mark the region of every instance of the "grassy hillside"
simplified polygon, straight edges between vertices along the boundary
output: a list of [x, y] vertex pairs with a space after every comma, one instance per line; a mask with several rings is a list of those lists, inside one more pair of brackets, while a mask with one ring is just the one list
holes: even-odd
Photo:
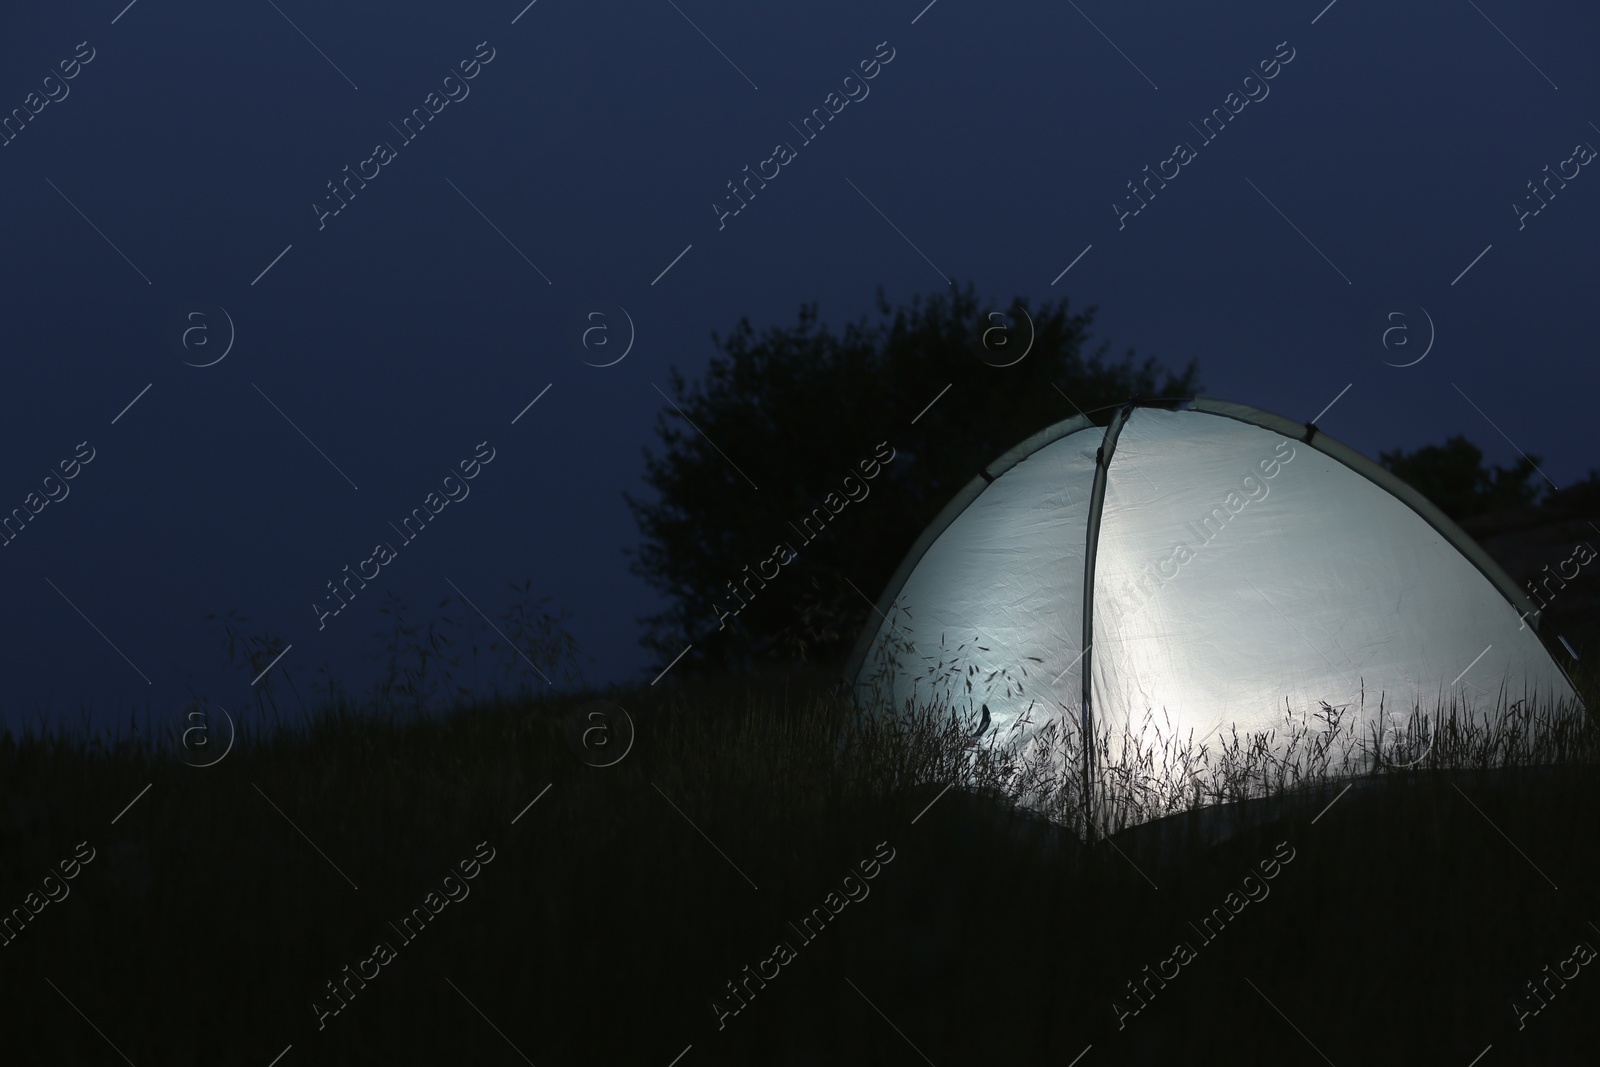
[[[603, 1064], [1068, 1063], [1204, 1063], [1467, 1064], [1492, 1044], [1482, 1063], [1582, 1063], [1600, 1036], [1600, 981], [1575, 945], [1600, 946], [1600, 809], [1592, 730], [1580, 721], [1544, 750], [1546, 766], [1493, 769], [1518, 750], [1516, 716], [1474, 739], [1478, 770], [1416, 769], [1298, 782], [1257, 801], [1229, 832], [1199, 811], [1170, 816], [1089, 844], [1013, 807], [995, 790], [1007, 768], [963, 750], [959, 734], [927, 722], [857, 728], [833, 696], [798, 682], [733, 680], [610, 692], [609, 722], [581, 697], [466, 706], [448, 719], [335, 714], [301, 730], [245, 722], [233, 752], [210, 768], [182, 748], [7, 738], [0, 742], [0, 909], [23, 908], [0, 947], [4, 1063], [266, 1064], [341, 1063]], [[619, 763], [624, 728], [615, 707], [625, 708], [637, 734]]]

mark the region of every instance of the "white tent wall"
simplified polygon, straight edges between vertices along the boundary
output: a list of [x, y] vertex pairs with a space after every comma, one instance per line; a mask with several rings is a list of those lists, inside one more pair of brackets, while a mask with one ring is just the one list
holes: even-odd
[[1518, 696], [1525, 684], [1544, 694], [1574, 695], [1534, 632], [1488, 578], [1409, 506], [1331, 455], [1267, 429], [1205, 412], [1139, 408], [1121, 429], [1110, 461], [1095, 562], [1092, 662], [1094, 720], [1120, 736], [1124, 722], [1139, 728], [1148, 709], [1166, 713], [1178, 738], [1207, 742], [1236, 726], [1241, 734], [1283, 726], [1286, 708], [1303, 715], [1323, 701], [1376, 721], [1381, 697], [1385, 714], [1433, 708], [1441, 696], [1491, 708], [1503, 679]]
[[[1066, 704], [1076, 717], [1081, 701], [1081, 611], [1089, 495], [1103, 428], [1087, 425], [1020, 460], [968, 503], [923, 553], [894, 600], [882, 608], [873, 647], [894, 645], [898, 661], [882, 680], [880, 703], [902, 710], [909, 699], [921, 706], [939, 703], [977, 726], [981, 707], [989, 706], [992, 720], [986, 735], [1007, 743], [1025, 743]], [[857, 689], [870, 691], [871, 662]]]
[[[1080, 417], [1038, 433], [994, 462], [945, 509], [913, 548], [878, 603], [878, 625], [864, 632], [846, 674], [863, 706], [876, 712], [937, 705], [976, 727], [981, 706], [991, 713], [984, 743], [1020, 751], [1054, 718], [1078, 731], [1089, 671], [1090, 718], [1096, 733], [1157, 750], [1169, 743], [1216, 746], [1220, 736], [1284, 731], [1286, 713], [1305, 724], [1323, 702], [1346, 709], [1355, 736], [1394, 729], [1419, 704], [1425, 713], [1453, 701], [1491, 712], [1503, 697], [1577, 702], [1577, 694], [1535, 632], [1531, 601], [1459, 528], [1419, 494], [1352, 450], [1308, 426], [1228, 402], [1197, 398], [1177, 410], [1139, 404], [1124, 408], [1104, 427]], [[1088, 648], [1083, 639], [1085, 574], [1093, 575]], [[1105, 457], [1101, 505], [1095, 509], [1097, 455]], [[1082, 767], [1058, 767], [1068, 782], [1083, 775]]]

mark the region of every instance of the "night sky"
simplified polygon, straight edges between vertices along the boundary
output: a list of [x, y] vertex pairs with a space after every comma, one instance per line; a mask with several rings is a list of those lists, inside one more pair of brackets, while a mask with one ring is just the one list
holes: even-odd
[[[896, 305], [957, 280], [1000, 305], [1016, 295], [1097, 306], [1096, 339], [1176, 367], [1198, 359], [1206, 393], [1307, 421], [1370, 456], [1466, 434], [1500, 465], [1532, 453], [1551, 485], [1568, 486], [1600, 463], [1589, 433], [1597, 382], [1592, 335], [1600, 182], [1587, 168], [1600, 141], [1595, 12], [1589, 5], [1460, 0], [1415, 3], [973, 3], [956, 0], [755, 5], [703, 0], [501, 3], [112, 2], [13, 6], [0, 33], [5, 318], [0, 363], [0, 513], [17, 514], [1, 552], [3, 725], [173, 719], [194, 693], [235, 709], [251, 703], [250, 672], [226, 666], [205, 615], [236, 611], [293, 645], [277, 668], [368, 681], [389, 591], [420, 613], [462, 593], [492, 617], [512, 603], [511, 581], [569, 611], [591, 683], [652, 679], [665, 665], [640, 647], [637, 618], [661, 606], [622, 554], [639, 539], [622, 493], [638, 493], [670, 365], [695, 376], [736, 321], [789, 326], [806, 300], [835, 327], [871, 311], [879, 283]], [[399, 549], [343, 612], [318, 619], [329, 581], [363, 565], [381, 540]], [[433, 494], [458, 496], [409, 544], [390, 527]], [[933, 378], [899, 383], [931, 401], [946, 383]], [[767, 175], [741, 208], [728, 183]]]

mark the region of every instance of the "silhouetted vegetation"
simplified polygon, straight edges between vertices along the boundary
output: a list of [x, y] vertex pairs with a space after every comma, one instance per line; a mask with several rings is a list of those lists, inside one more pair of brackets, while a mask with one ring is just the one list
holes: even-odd
[[1380, 464], [1419, 491], [1455, 521], [1486, 512], [1537, 503], [1546, 484], [1537, 475], [1538, 456], [1523, 456], [1510, 468], [1484, 465], [1482, 451], [1461, 435], [1455, 435], [1441, 445], [1427, 445], [1409, 453], [1399, 449], [1379, 453]]
[[[877, 323], [863, 318], [836, 331], [819, 321], [817, 304], [802, 305], [797, 325], [757, 334], [746, 318], [724, 339], [701, 380], [691, 386], [675, 369], [669, 378], [677, 410], [664, 409], [657, 425], [662, 451], [645, 459], [652, 499], [627, 498], [644, 535], [633, 568], [671, 601], [668, 610], [648, 618], [647, 644], [666, 663], [694, 642], [674, 672], [784, 660], [841, 663], [894, 569], [928, 522], [981, 468], [1033, 432], [1072, 416], [1140, 396], [1190, 395], [1198, 388], [1195, 365], [1173, 374], [1151, 360], [1108, 360], [1105, 345], [1089, 350], [1093, 309], [1069, 314], [1066, 299], [1031, 310], [1021, 297], [1004, 309], [980, 304], [967, 288], [893, 309], [879, 289]], [[797, 559], [773, 558], [779, 545], [791, 547]]]
[[262, 721], [283, 722], [285, 712], [297, 710], [302, 719], [324, 709], [359, 705], [388, 715], [447, 710], [463, 700], [478, 700], [528, 694], [542, 688], [582, 683], [585, 656], [567, 626], [568, 610], [549, 607], [550, 597], [534, 599], [531, 580], [507, 583], [516, 600], [497, 614], [495, 624], [449, 596], [440, 599], [425, 623], [391, 590], [378, 610], [386, 625], [374, 635], [382, 652], [374, 657], [382, 666], [378, 680], [367, 694], [351, 693], [324, 661], [309, 677], [296, 665], [277, 662], [287, 643], [271, 631], [248, 632], [249, 619], [235, 611], [205, 617], [221, 644], [225, 665], [254, 676], [273, 663], [275, 668], [251, 688], [254, 709]]
[[[1094, 846], [1011, 807], [1005, 762], [974, 751], [943, 709], [915, 709], [899, 720], [857, 720], [835, 694], [746, 677], [609, 691], [638, 726], [632, 752], [614, 767], [585, 766], [569, 746], [571, 720], [594, 694], [473, 702], [448, 719], [337, 712], [291, 730], [247, 720], [235, 751], [213, 768], [191, 768], [150, 740], [95, 747], [61, 739], [0, 737], [0, 772], [10, 802], [0, 814], [0, 905], [18, 907], [81, 841], [94, 851], [62, 897], [25, 921], [3, 949], [7, 1062], [121, 1062], [199, 1065], [290, 1063], [672, 1063], [716, 1064], [907, 1063], [944, 1063], [1069, 1063], [1088, 1046], [1121, 1062], [1232, 1063], [1468, 1063], [1491, 1042], [1498, 1062], [1571, 1062], [1600, 1035], [1587, 968], [1530, 994], [1582, 941], [1596, 946], [1583, 887], [1600, 883], [1594, 731], [1530, 732], [1520, 710], [1450, 751], [1484, 759], [1477, 768], [1391, 768], [1342, 783], [1313, 738], [1307, 776], [1282, 775], [1250, 759], [1236, 765], [1267, 790], [1225, 835], [1198, 808], [1126, 830]], [[495, 857], [406, 944], [396, 929], [481, 842]], [[1506, 766], [1536, 737], [1566, 737], [1547, 767]], [[1161, 765], [1135, 758], [1124, 783], [1158, 800]], [[398, 956], [361, 982], [352, 977], [378, 941], [393, 943]], [[795, 952], [776, 974], [768, 967], [780, 942]], [[893, 852], [867, 881], [862, 860]]]

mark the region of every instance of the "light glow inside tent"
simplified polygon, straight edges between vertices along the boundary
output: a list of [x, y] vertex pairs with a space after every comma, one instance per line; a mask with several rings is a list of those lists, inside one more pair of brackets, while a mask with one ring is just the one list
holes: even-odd
[[[892, 581], [847, 673], [862, 703], [880, 709], [938, 705], [974, 724], [988, 707], [987, 742], [1024, 747], [1049, 720], [1063, 719], [1077, 729], [1087, 694], [1094, 730], [1156, 746], [1168, 738], [1211, 744], [1231, 732], [1267, 732], [1326, 703], [1372, 720], [1399, 718], [1455, 700], [1476, 708], [1527, 695], [1541, 701], [1577, 701], [1577, 693], [1536, 634], [1532, 602], [1469, 538], [1416, 492], [1319, 430], [1238, 405], [1198, 399], [1182, 410], [1130, 405], [1104, 428], [1079, 418], [1044, 431], [997, 461], [938, 517]], [[1101, 500], [1095, 503], [1097, 455], [1107, 445]], [[1084, 640], [1084, 593], [1091, 590], [1089, 640]]]

